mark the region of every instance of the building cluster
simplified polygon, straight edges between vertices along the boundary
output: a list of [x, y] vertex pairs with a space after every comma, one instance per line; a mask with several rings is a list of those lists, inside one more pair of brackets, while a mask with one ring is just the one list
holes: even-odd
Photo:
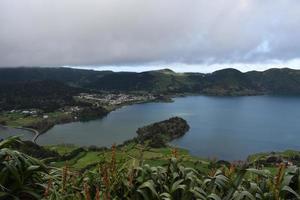
[[41, 114], [43, 112], [40, 110], [34, 109], [30, 109], [28, 110], [11, 110], [10, 113], [17, 113], [27, 115], [33, 116], [37, 116]]
[[59, 111], [61, 111], [67, 114], [74, 113], [78, 112], [82, 110], [83, 109], [78, 106], [65, 106], [67, 107], [60, 108]]
[[8, 112], [12, 113], [16, 113], [21, 114], [24, 116], [38, 117], [39, 116], [43, 117], [43, 119], [45, 119], [49, 118], [49, 116], [45, 114], [44, 113], [42, 110], [36, 109], [29, 109], [25, 110], [12, 110]]
[[134, 94], [121, 94], [123, 93], [117, 94], [91, 94], [83, 93], [78, 96], [77, 97], [81, 100], [89, 102], [94, 104], [105, 105], [120, 105], [128, 103], [141, 102], [146, 101], [153, 100], [156, 98], [151, 94], [136, 95]]

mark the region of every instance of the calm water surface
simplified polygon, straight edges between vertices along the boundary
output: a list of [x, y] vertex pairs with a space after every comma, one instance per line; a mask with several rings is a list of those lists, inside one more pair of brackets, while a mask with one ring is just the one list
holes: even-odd
[[137, 135], [135, 130], [139, 127], [174, 116], [179, 116], [187, 120], [191, 128], [189, 132], [183, 137], [172, 142], [172, 144], [190, 150], [191, 154], [203, 157], [215, 157], [219, 159], [226, 159], [230, 160], [245, 159], [249, 154], [258, 152], [269, 151], [276, 151], [288, 149], [300, 150], [300, 97], [252, 96], [254, 97], [221, 97], [192, 96], [181, 98], [175, 98], [173, 103], [150, 103], [127, 106], [112, 112], [106, 117], [102, 119], [85, 122], [77, 122], [55, 126], [45, 134], [38, 138], [38, 144], [50, 144], [73, 143], [79, 145], [90, 145], [109, 146], [114, 143], [120, 143]]
[[21, 139], [26, 140], [31, 140], [33, 138], [34, 134], [33, 132], [25, 130], [12, 128], [0, 126], [0, 139], [2, 139], [15, 135], [17, 135], [21, 137]]

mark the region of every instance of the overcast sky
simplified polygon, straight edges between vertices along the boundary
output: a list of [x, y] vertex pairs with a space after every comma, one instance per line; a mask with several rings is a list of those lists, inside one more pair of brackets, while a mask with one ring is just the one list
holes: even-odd
[[285, 67], [300, 68], [300, 0], [295, 0], [0, 0], [0, 66], [75, 66], [81, 68], [94, 68], [100, 66], [117, 70], [137, 70], [165, 67], [173, 68], [178, 71], [210, 71], [225, 67], [234, 67], [244, 71], [254, 69], [260, 70], [272, 67]]

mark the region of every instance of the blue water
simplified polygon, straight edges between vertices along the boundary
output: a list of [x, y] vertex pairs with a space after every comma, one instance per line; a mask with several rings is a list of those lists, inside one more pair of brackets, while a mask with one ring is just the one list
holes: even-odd
[[37, 142], [40, 144], [50, 144], [73, 143], [79, 145], [90, 145], [109, 146], [114, 143], [120, 143], [135, 136], [137, 128], [151, 123], [166, 119], [173, 116], [179, 116], [187, 120], [191, 130], [184, 137], [172, 142], [172, 144], [189, 150], [191, 154], [204, 157], [232, 160], [245, 159], [249, 154], [267, 151], [277, 151], [289, 149], [300, 150], [300, 97], [261, 96], [243, 97], [219, 97], [197, 96], [187, 97], [175, 98], [173, 103], [150, 103], [127, 106], [112, 112], [108, 116], [101, 119], [85, 122], [78, 122], [61, 125], [57, 125], [39, 138]]

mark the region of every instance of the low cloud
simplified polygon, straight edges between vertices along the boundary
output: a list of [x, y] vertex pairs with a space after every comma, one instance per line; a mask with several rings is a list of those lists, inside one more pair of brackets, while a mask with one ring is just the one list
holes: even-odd
[[0, 66], [52, 66], [73, 65], [134, 66], [149, 65], [149, 63], [158, 63], [165, 65], [176, 63], [180, 63], [184, 66], [214, 66], [220, 63], [229, 65], [240, 63], [257, 64], [274, 63], [274, 59], [281, 63], [290, 63], [294, 60], [299, 59], [300, 45], [300, 0], [217, 0], [213, 1], [197, 0], [125, 0], [28, 0], [24, 1], [14, 0], [0, 0]]

